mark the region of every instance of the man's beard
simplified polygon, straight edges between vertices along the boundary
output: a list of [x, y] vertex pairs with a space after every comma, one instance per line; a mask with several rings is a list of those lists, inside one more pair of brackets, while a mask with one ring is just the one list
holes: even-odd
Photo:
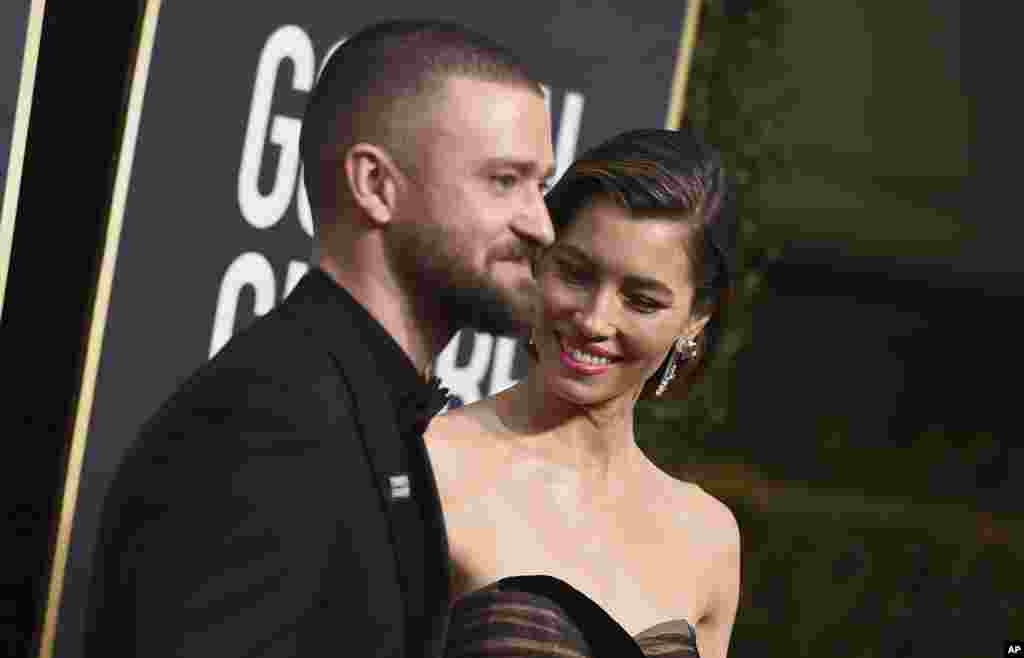
[[433, 299], [451, 330], [456, 331], [467, 328], [498, 335], [522, 336], [528, 331], [533, 310], [532, 304], [536, 295], [532, 279], [517, 291], [504, 290], [486, 273], [475, 272], [460, 258], [456, 249], [457, 237], [445, 232], [441, 227], [417, 225], [393, 235], [392, 265], [407, 289], [419, 299]]

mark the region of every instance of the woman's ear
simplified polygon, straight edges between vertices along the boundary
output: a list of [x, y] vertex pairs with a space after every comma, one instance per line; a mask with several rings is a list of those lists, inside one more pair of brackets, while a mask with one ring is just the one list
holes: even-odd
[[697, 338], [703, 331], [711, 318], [711, 314], [701, 314], [699, 315], [692, 315], [690, 319], [686, 324], [680, 336], [685, 340], [697, 340]]
[[371, 223], [379, 227], [391, 221], [396, 213], [400, 190], [404, 181], [402, 174], [394, 160], [383, 148], [369, 143], [359, 143], [352, 146], [346, 153], [344, 161], [345, 182], [354, 204], [362, 210]]

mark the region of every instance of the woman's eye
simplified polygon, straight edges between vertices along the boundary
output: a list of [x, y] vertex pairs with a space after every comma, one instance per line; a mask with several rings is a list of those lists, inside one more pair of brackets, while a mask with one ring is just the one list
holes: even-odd
[[632, 305], [640, 311], [646, 313], [653, 313], [661, 308], [661, 304], [650, 298], [641, 296], [642, 297], [634, 297], [630, 299], [630, 304]]
[[582, 283], [585, 278], [585, 272], [581, 269], [567, 263], [559, 262], [558, 265], [559, 270], [563, 279], [571, 283]]

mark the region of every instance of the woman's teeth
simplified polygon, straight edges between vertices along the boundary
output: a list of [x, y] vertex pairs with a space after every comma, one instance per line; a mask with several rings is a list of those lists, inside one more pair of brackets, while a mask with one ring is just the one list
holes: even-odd
[[577, 349], [572, 349], [570, 354], [574, 360], [592, 365], [609, 365], [611, 362], [609, 358], [594, 356]]

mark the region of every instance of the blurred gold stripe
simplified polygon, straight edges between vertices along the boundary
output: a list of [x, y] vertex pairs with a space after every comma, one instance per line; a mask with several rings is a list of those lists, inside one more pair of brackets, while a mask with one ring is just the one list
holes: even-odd
[[20, 78], [18, 90], [2, 207], [0, 211], [0, 318], [2, 315], [14, 234], [14, 227], [19, 196], [22, 170], [34, 88], [45, 5], [45, 0], [33, 0], [27, 22]]
[[52, 655], [67, 560], [88, 429], [90, 421], [97, 374], [106, 322], [127, 194], [135, 148], [161, 0], [147, 0], [143, 16], [125, 117], [125, 121], [100, 269], [92, 312], [85, 359], [74, 424], [50, 584], [49, 597], [39, 654], [40, 658], [48, 658]]
[[670, 129], [679, 129], [684, 115], [686, 91], [693, 52], [696, 44], [697, 32], [702, 0], [687, 0], [684, 21], [682, 27], [678, 52], [665, 128]]

